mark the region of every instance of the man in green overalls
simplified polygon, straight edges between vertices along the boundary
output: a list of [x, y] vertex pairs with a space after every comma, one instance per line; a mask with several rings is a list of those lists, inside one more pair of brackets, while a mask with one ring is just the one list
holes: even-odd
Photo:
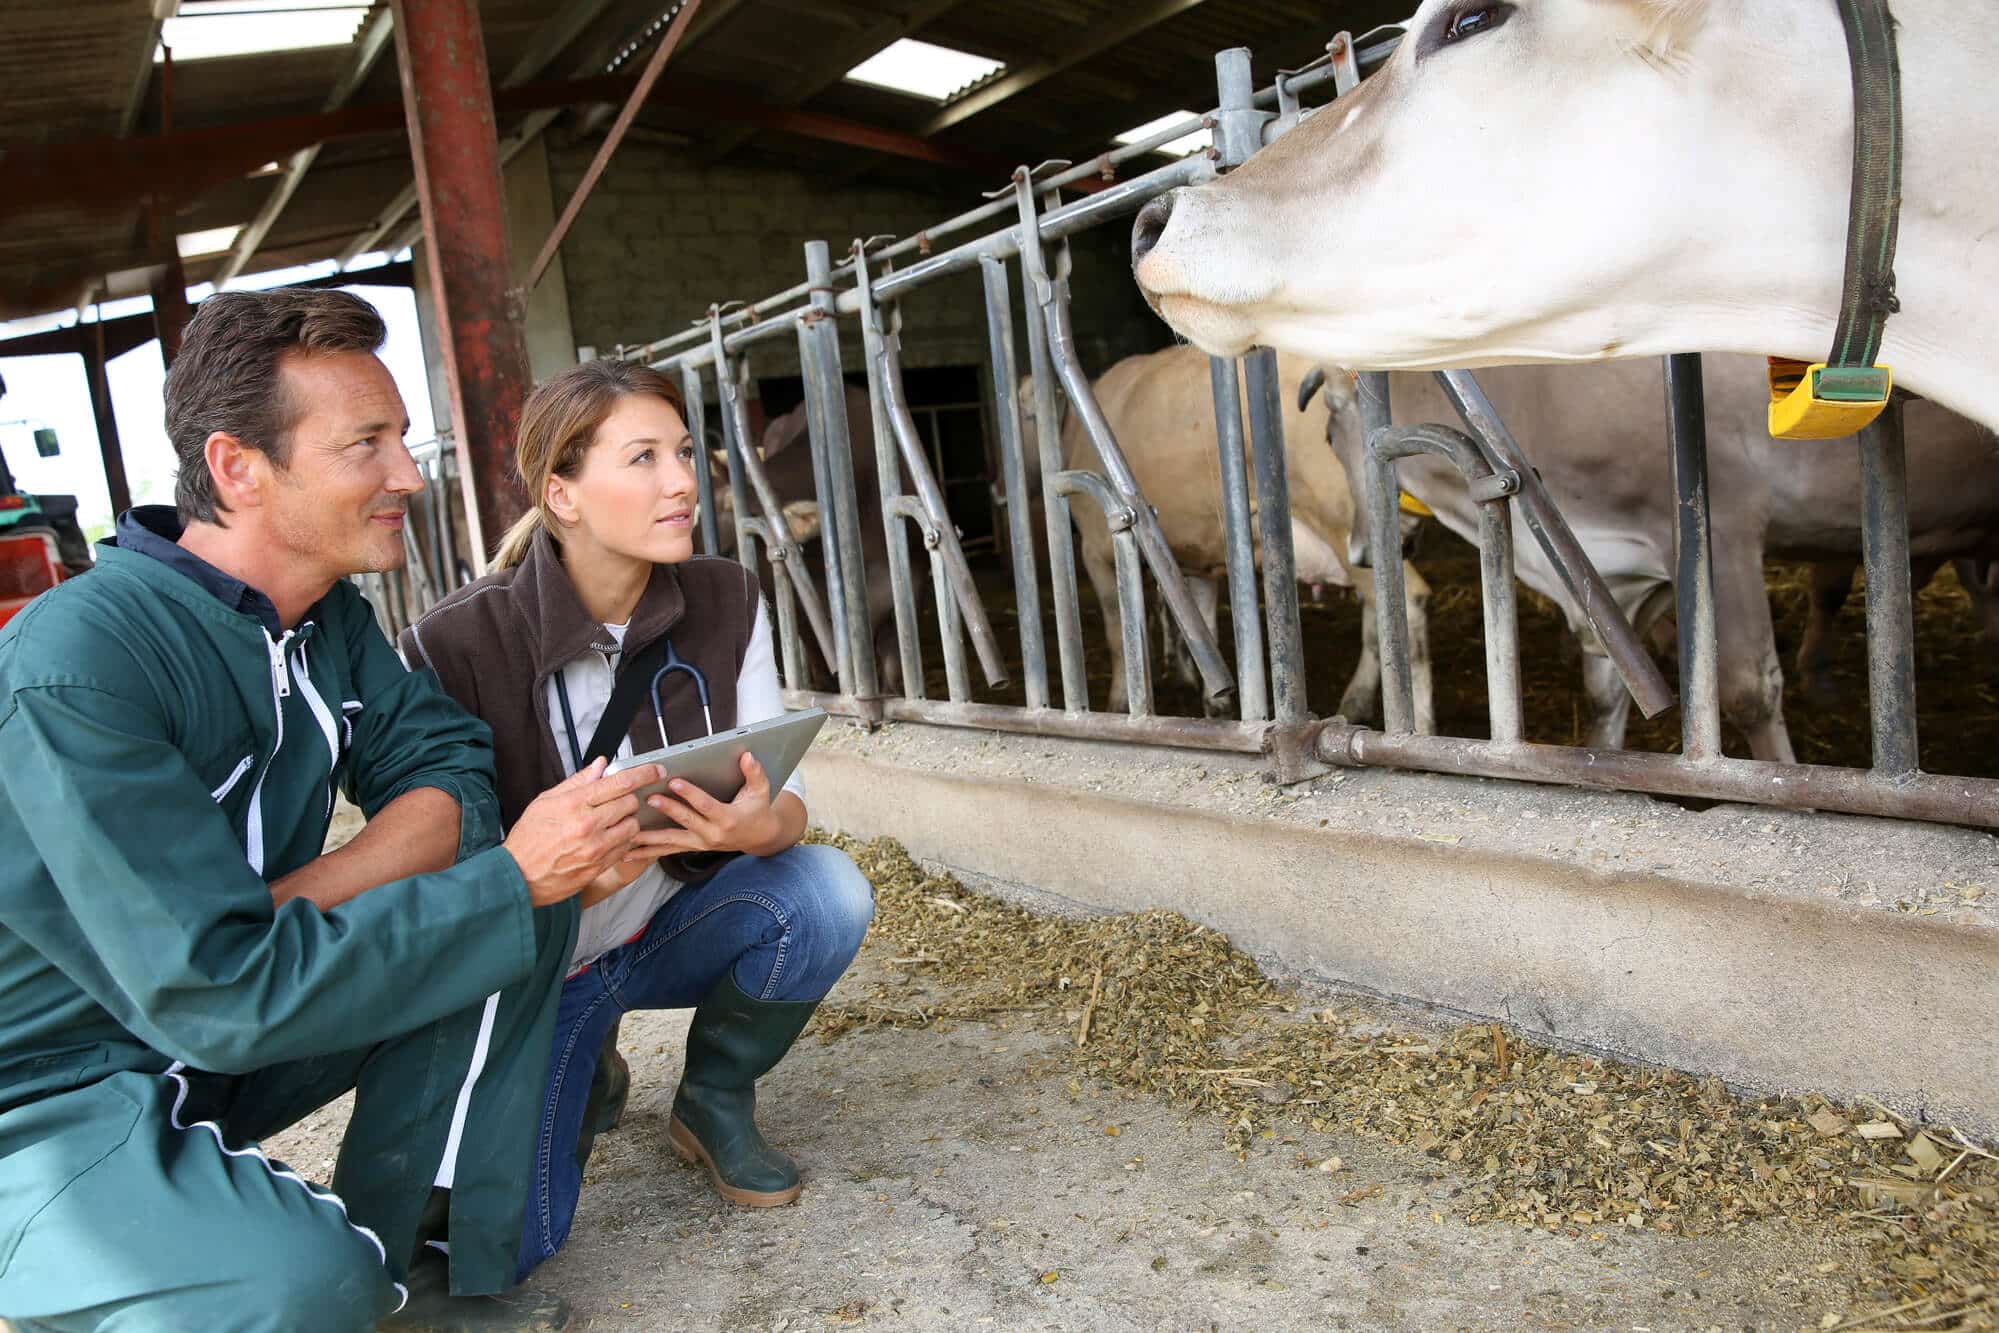
[[[429, 1302], [444, 1327], [551, 1327], [545, 1301], [466, 1301], [511, 1285], [555, 1001], [576, 928], [573, 895], [630, 847], [641, 771], [604, 779], [596, 767], [541, 796], [501, 843], [487, 729], [444, 696], [429, 673], [407, 673], [345, 575], [401, 567], [405, 499], [422, 481], [401, 441], [408, 424], [394, 382], [375, 355], [385, 331], [372, 307], [345, 292], [296, 290], [215, 295], [193, 319], [166, 385], [166, 425], [180, 462], [175, 505], [126, 513], [90, 577], [59, 584], [0, 631], [0, 1209], [0, 1314], [30, 1328], [352, 1330]], [[328, 1189], [266, 1158], [256, 1143], [352, 1089], [355, 1109]], [[321, 854], [337, 787], [370, 821], [343, 849]]]

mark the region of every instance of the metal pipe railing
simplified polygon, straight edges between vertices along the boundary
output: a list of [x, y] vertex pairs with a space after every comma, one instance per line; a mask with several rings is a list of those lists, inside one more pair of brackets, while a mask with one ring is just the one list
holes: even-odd
[[1676, 564], [1677, 628], [1682, 701], [1682, 755], [1690, 761], [1704, 762], [1722, 755], [1715, 596], [1711, 546], [1708, 461], [1701, 356], [1696, 353], [1664, 357], [1664, 378], [1677, 505]]
[[879, 693], [878, 669], [870, 629], [873, 622], [868, 600], [864, 550], [844, 379], [841, 369], [838, 333], [832, 315], [830, 248], [825, 241], [811, 241], [804, 246], [808, 281], [817, 317], [801, 321], [801, 369], [809, 398], [818, 404], [818, 429], [826, 432], [825, 460], [832, 473], [829, 494], [836, 521], [824, 540], [837, 543], [841, 610], [836, 613], [845, 638], [840, 672], [841, 690], [849, 696], [871, 698]]
[[[698, 391], [700, 365], [717, 366], [740, 546], [747, 560], [761, 539], [771, 555], [790, 704], [816, 703], [865, 721], [910, 720], [1048, 735], [1266, 753], [1281, 773], [1298, 776], [1316, 759], [1999, 826], [1999, 782], [1925, 775], [1917, 768], [1906, 487], [1897, 403], [1864, 438], [1873, 771], [1734, 760], [1722, 755], [1704, 414], [1698, 356], [1667, 359], [1678, 534], [1677, 574], [1683, 691], [1681, 756], [1534, 745], [1524, 739], [1513, 516], [1515, 506], [1647, 716], [1672, 706], [1674, 696], [1521, 448], [1468, 371], [1437, 376], [1466, 428], [1392, 425], [1386, 374], [1358, 376], [1367, 539], [1352, 544], [1375, 568], [1373, 633], [1382, 663], [1384, 731], [1307, 718], [1280, 390], [1273, 354], [1210, 361], [1237, 674], [1218, 650], [1078, 358], [1069, 300], [1070, 235], [1130, 213], [1163, 191], [1210, 180], [1311, 115], [1298, 94], [1329, 83], [1342, 92], [1393, 50], [1399, 35], [1334, 43], [1327, 59], [1253, 91], [1246, 50], [1217, 56], [1218, 111], [1086, 164], [1017, 170], [1011, 190], [920, 234], [886, 244], [858, 243], [838, 267], [823, 244], [807, 247], [807, 283], [740, 310], [712, 309], [706, 327], [628, 352], [676, 369]], [[1027, 707], [976, 701], [964, 641], [970, 637], [990, 685], [1004, 680], [997, 644], [902, 388], [900, 297], [974, 269], [981, 279]], [[1443, 457], [1476, 501], [1490, 740], [1418, 736], [1397, 462], [1418, 453]], [[841, 680], [838, 696], [806, 692], [798, 603], [811, 615], [810, 577], [750, 449], [739, 381], [745, 349], [784, 336], [798, 340], [833, 633], [820, 635]], [[866, 604], [866, 578], [835, 320], [861, 317], [903, 697], [881, 697]], [[1080, 495], [1102, 508], [1112, 538], [1128, 714], [1089, 713], [1070, 505]], [[1200, 670], [1208, 696], [1240, 688], [1241, 723], [1154, 717], [1144, 579], [1148, 567]], [[927, 700], [905, 523], [922, 534], [935, 594], [949, 700]], [[1200, 125], [1215, 129], [1218, 147], [1064, 204], [1061, 190]], [[1029, 495], [1039, 472], [1063, 701], [1053, 707]], [[1019, 257], [1028, 332], [1028, 393], [1019, 393], [1008, 260]], [[1069, 469], [1062, 437], [1065, 400], [1101, 471]], [[1011, 225], [931, 254], [936, 239], [1012, 213]], [[1038, 456], [1027, 458], [1022, 414], [1032, 410]], [[699, 392], [690, 392], [690, 425], [699, 430]]]
[[1919, 758], [1915, 705], [1913, 600], [1902, 401], [1898, 394], [1859, 436], [1863, 490], [1863, 557], [1865, 566], [1871, 732], [1874, 770], [1897, 781], [1918, 772]]
[[1519, 477], [1522, 516], [1569, 591], [1644, 715], [1651, 718], [1673, 705], [1674, 696], [1584, 549], [1546, 491], [1540, 477], [1468, 370], [1437, 371], [1437, 380], [1496, 471], [1511, 471]]
[[1136, 515], [1132, 506], [1100, 476], [1089, 471], [1069, 470], [1054, 474], [1050, 481], [1057, 493], [1067, 497], [1081, 495], [1093, 501], [1103, 513], [1112, 541], [1128, 714], [1143, 717], [1153, 712], [1144, 590], [1139, 547], [1133, 529]]
[[988, 256], [981, 260], [996, 419], [1011, 560], [1022, 651], [1024, 696], [1028, 708], [1045, 708], [1049, 701], [1046, 653], [1020, 419], [1010, 285], [1004, 261]]
[[1251, 512], [1237, 363], [1231, 358], [1210, 357], [1210, 386], [1216, 414], [1218, 456], [1229, 601], [1236, 648], [1235, 670], [1239, 699], [1239, 716], [1246, 722], [1266, 720], [1270, 714], [1251, 527]]
[[1430, 424], [1404, 427], [1380, 426], [1369, 434], [1365, 447], [1369, 523], [1373, 547], [1394, 553], [1377, 564], [1375, 578], [1377, 645], [1382, 664], [1384, 727], [1390, 733], [1412, 733], [1416, 730], [1403, 562], [1399, 554], [1400, 530], [1398, 460], [1421, 453], [1440, 455], [1455, 467], [1480, 508], [1479, 544], [1490, 736], [1495, 743], [1515, 743], [1523, 737], [1523, 708], [1510, 499], [1518, 490], [1516, 477], [1496, 473], [1471, 437], [1446, 425]]

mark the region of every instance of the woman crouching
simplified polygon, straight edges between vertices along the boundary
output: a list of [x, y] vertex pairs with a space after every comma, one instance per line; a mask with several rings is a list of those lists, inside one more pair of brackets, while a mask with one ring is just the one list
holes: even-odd
[[[593, 361], [562, 372], [535, 389], [524, 409], [516, 463], [536, 507], [505, 535], [491, 573], [451, 595], [402, 637], [405, 661], [435, 669], [447, 691], [492, 727], [503, 817], [510, 825], [535, 795], [582, 768], [734, 727], [783, 713], [768, 618], [754, 574], [732, 560], [694, 555], [697, 475], [706, 458], [685, 427], [678, 387], [660, 372], [620, 361]], [[831, 847], [798, 845], [807, 822], [803, 785], [796, 775], [774, 794], [754, 757], [744, 756], [742, 792], [724, 803], [680, 780], [650, 803], [680, 825], [639, 834], [629, 858], [561, 908], [578, 918], [571, 969], [560, 997], [520, 1257], [522, 1277], [560, 1248], [568, 1233], [593, 1137], [618, 1123], [629, 1079], [615, 1043], [619, 1019], [633, 1009], [695, 1008], [668, 1133], [676, 1152], [707, 1167], [723, 1197], [752, 1207], [788, 1204], [802, 1189], [796, 1164], [763, 1139], [752, 1119], [756, 1080], [776, 1065], [857, 951], [873, 913], [872, 889], [849, 858]], [[667, 672], [650, 700], [641, 680], [627, 686], [609, 726], [601, 725], [619, 681], [664, 648], [693, 669]]]

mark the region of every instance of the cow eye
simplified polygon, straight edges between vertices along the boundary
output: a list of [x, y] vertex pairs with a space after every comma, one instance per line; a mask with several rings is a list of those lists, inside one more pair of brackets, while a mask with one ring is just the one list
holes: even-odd
[[1508, 16], [1512, 8], [1511, 4], [1490, 4], [1463, 10], [1450, 19], [1442, 35], [1445, 43], [1457, 42], [1500, 26]]

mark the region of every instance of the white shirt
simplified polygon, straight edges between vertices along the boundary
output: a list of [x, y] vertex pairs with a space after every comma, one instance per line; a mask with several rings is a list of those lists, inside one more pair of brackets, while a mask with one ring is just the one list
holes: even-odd
[[[653, 862], [626, 888], [583, 910], [570, 968], [571, 975], [640, 933], [662, 905], [684, 886]], [[737, 727], [779, 716], [784, 712], [768, 616], [760, 599], [748, 648], [736, 684]], [[593, 736], [613, 690], [618, 654], [590, 649], [565, 665], [558, 676], [568, 695], [578, 748]], [[556, 677], [551, 677], [545, 702], [565, 775], [575, 772], [575, 762], [564, 727]], [[805, 800], [803, 778], [795, 771], [781, 789]], [[629, 622], [604, 627], [622, 646]], [[617, 751], [618, 758], [628, 758], [635, 752], [628, 736]], [[670, 738], [674, 743], [695, 738], [678, 736]]]

